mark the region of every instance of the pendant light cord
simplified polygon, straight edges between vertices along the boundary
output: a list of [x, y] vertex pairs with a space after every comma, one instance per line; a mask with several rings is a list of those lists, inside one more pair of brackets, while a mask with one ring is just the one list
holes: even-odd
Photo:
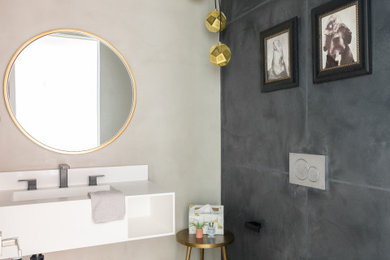
[[[216, 0], [214, 0], [215, 8], [215, 10], [219, 11], [219, 19], [220, 23], [219, 34], [222, 30], [222, 19], [221, 4], [221, 0]], [[217, 8], [217, 1], [218, 1], [218, 7], [220, 8]]]
[[221, 0], [218, 0], [219, 4], [219, 14], [220, 18], [219, 16], [220, 24], [219, 35], [219, 37], [222, 30], [222, 17], [221, 4]]

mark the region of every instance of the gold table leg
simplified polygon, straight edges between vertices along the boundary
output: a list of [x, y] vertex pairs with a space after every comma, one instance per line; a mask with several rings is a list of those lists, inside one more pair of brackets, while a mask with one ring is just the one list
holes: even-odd
[[227, 260], [227, 257], [226, 248], [224, 245], [222, 248], [223, 259], [226, 260]]
[[186, 260], [190, 260], [191, 252], [192, 247], [191, 249], [191, 247], [187, 247]]
[[204, 260], [204, 250], [202, 247], [200, 250], [200, 260]]

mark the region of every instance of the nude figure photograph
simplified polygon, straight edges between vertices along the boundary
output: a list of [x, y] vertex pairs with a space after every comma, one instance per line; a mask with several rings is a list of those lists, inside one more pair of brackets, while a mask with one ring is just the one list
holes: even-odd
[[283, 80], [290, 77], [290, 63], [289, 58], [290, 54], [289, 45], [289, 32], [287, 31], [275, 36], [272, 36], [266, 39], [266, 47], [265, 54], [267, 63], [266, 70], [267, 68], [266, 77], [266, 82], [276, 81], [279, 80]]

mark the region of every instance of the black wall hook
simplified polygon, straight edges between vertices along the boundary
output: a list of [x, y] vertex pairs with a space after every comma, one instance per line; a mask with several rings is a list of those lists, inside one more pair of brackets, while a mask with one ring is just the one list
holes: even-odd
[[261, 224], [260, 222], [252, 221], [248, 221], [246, 222], [245, 223], [245, 227], [255, 232], [259, 233], [262, 225]]

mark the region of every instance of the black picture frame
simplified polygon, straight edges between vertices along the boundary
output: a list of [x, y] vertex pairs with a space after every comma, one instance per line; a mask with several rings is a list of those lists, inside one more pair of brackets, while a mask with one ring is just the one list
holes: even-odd
[[[294, 17], [294, 18], [277, 25], [260, 33], [260, 51], [261, 49], [260, 61], [261, 73], [262, 77], [261, 92], [268, 92], [296, 87], [299, 85], [298, 66], [298, 17]], [[285, 46], [288, 45], [288, 68], [285, 64], [285, 62], [283, 58], [285, 72], [281, 73], [272, 73], [274, 65], [275, 55], [276, 52], [274, 48], [272, 54], [269, 47], [267, 51], [267, 42], [273, 40], [271, 39], [282, 36], [285, 37], [282, 39], [288, 39], [288, 43], [284, 43]], [[273, 56], [271, 66], [268, 60], [268, 55]], [[282, 34], [288, 33], [287, 36]], [[269, 69], [267, 68], [273, 66]]]
[[[312, 21], [312, 42], [313, 74], [313, 83], [319, 83], [331, 81], [364, 75], [372, 73], [371, 37], [370, 4], [370, 0], [332, 0], [332, 1], [312, 9], [311, 15]], [[338, 43], [331, 45], [335, 38], [340, 36], [342, 32], [343, 46], [342, 51], [337, 51], [335, 56], [329, 49], [336, 49], [328, 46], [340, 45]], [[344, 18], [348, 17], [347, 12], [352, 10], [356, 15], [356, 20], [348, 21], [355, 27], [350, 30], [340, 17], [344, 14]], [[345, 32], [343, 25], [347, 27], [348, 36], [344, 38]], [[348, 56], [348, 52], [351, 53], [350, 58], [343, 58]], [[335, 36], [338, 32], [339, 36]], [[355, 31], [355, 36], [352, 32]]]

